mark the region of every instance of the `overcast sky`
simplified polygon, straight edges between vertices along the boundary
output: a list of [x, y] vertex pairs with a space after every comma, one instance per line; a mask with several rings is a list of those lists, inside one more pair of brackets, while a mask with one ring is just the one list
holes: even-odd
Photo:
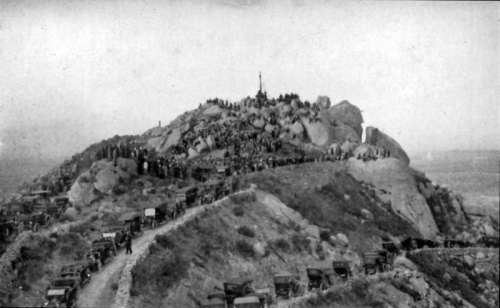
[[155, 125], [160, 120], [165, 123], [184, 111], [194, 108], [205, 99], [216, 96], [236, 100], [256, 92], [258, 85], [258, 72], [262, 71], [266, 90], [272, 95], [292, 91], [313, 102], [318, 95], [328, 95], [334, 103], [345, 99], [362, 108], [365, 124], [377, 126], [398, 140], [410, 153], [421, 150], [476, 149], [500, 149], [499, 58], [500, 5], [496, 3], [370, 2], [328, 2], [242, 1], [76, 1], [0, 1], [0, 155], [22, 155], [29, 152], [38, 156], [71, 155], [92, 143], [117, 134], [138, 134]]

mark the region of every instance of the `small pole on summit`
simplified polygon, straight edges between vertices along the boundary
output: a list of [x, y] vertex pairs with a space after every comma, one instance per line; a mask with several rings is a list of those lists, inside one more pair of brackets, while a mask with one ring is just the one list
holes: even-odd
[[262, 82], [261, 73], [259, 70], [259, 92], [262, 92]]

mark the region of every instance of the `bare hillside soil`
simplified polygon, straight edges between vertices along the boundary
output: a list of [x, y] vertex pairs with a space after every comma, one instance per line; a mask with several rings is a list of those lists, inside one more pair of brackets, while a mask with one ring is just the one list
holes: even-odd
[[197, 303], [211, 293], [225, 281], [235, 278], [248, 278], [254, 280], [254, 287], [272, 287], [272, 275], [280, 271], [285, 270], [304, 275], [306, 266], [322, 265], [327, 266], [332, 258], [352, 258], [354, 254], [347, 247], [335, 248], [325, 243], [320, 243], [318, 228], [310, 224], [297, 213], [282, 203], [275, 197], [266, 193], [257, 191], [244, 196], [232, 196], [222, 206], [206, 212], [168, 235], [157, 237], [150, 250], [150, 254], [133, 269], [132, 300], [129, 307], [197, 307]]
[[355, 251], [365, 251], [371, 247], [379, 247], [380, 237], [405, 237], [419, 234], [410, 224], [392, 211], [390, 205], [378, 198], [379, 191], [371, 185], [357, 181], [347, 172], [344, 162], [321, 162], [289, 166], [247, 175], [244, 180], [248, 183], [255, 183], [258, 188], [273, 194], [287, 205], [302, 215], [313, 224], [329, 230], [331, 234], [344, 233], [348, 236], [351, 246]]

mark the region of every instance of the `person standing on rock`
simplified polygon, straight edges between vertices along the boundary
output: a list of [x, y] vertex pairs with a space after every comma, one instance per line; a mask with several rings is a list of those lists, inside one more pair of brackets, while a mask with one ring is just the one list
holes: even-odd
[[131, 249], [132, 243], [132, 239], [130, 233], [128, 233], [126, 237], [126, 254], [132, 254], [132, 247]]

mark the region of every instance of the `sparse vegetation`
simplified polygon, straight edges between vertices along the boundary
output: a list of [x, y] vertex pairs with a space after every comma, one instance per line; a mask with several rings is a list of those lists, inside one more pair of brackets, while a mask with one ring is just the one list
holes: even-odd
[[244, 215], [244, 210], [242, 206], [238, 206], [234, 207], [232, 211], [235, 216], [240, 217]]
[[172, 239], [170, 235], [156, 235], [155, 237], [155, 241], [162, 247], [168, 249], [172, 249], [175, 247], [175, 243], [173, 239]]
[[291, 237], [291, 241], [295, 250], [295, 251], [299, 252], [308, 251], [306, 252], [311, 252], [310, 240], [304, 235], [300, 233], [294, 233]]
[[[442, 288], [454, 291], [458, 291], [464, 299], [468, 301], [476, 307], [488, 307], [488, 304], [484, 302], [479, 295], [481, 291], [477, 289], [477, 283], [468, 278], [466, 274], [458, 271], [457, 268], [450, 266], [447, 262], [442, 262], [437, 255], [429, 253], [421, 252], [422, 253], [411, 254], [409, 257], [414, 263], [418, 265], [420, 270], [426, 274], [431, 278], [432, 282]], [[452, 278], [446, 281], [442, 278], [446, 272]]]
[[[382, 236], [387, 233], [395, 235], [412, 236], [419, 236], [411, 225], [386, 207], [369, 188], [364, 187], [349, 174], [344, 171], [336, 171], [334, 166], [326, 164], [320, 168], [333, 168], [327, 172], [321, 172], [323, 178], [319, 180], [316, 172], [309, 172], [316, 178], [312, 178], [305, 173], [302, 181], [293, 181], [296, 176], [295, 170], [288, 168], [281, 168], [277, 170], [265, 171], [249, 175], [244, 180], [250, 183], [256, 183], [259, 188], [275, 195], [283, 202], [298, 212], [311, 223], [327, 230], [332, 234], [350, 232], [360, 235], [351, 242], [351, 247], [360, 252], [367, 247], [365, 239], [375, 236]], [[363, 208], [369, 210], [374, 216], [373, 220], [360, 223], [362, 217], [361, 212]], [[322, 183], [313, 189], [309, 186], [301, 184], [305, 182], [316, 182]], [[322, 239], [326, 239], [327, 234], [323, 232]]]
[[255, 236], [255, 232], [250, 227], [246, 226], [240, 226], [237, 230], [239, 234], [240, 234], [247, 237], [254, 238]]
[[236, 248], [240, 255], [244, 256], [242, 257], [253, 258], [255, 255], [255, 253], [253, 248], [251, 244], [245, 240], [237, 240], [236, 243]]
[[280, 238], [270, 242], [269, 245], [279, 250], [287, 252], [290, 251], [291, 245], [290, 247], [290, 243], [287, 240], [283, 238]]
[[256, 201], [256, 197], [255, 193], [251, 192], [241, 192], [243, 193], [234, 194], [229, 196], [230, 201], [235, 204], [240, 204], [254, 202]]
[[150, 262], [142, 262], [136, 265], [132, 271], [132, 283], [130, 292], [133, 297], [139, 294], [148, 294], [149, 289], [157, 294], [165, 294], [165, 291], [176, 282], [186, 275], [189, 267], [189, 263], [188, 259], [184, 257], [182, 249], [176, 245], [171, 249], [162, 248], [162, 251], [152, 254], [148, 258]]
[[328, 241], [326, 242], [330, 241], [330, 239], [331, 233], [327, 230], [321, 230], [320, 233], [320, 239], [323, 241]]
[[74, 233], [80, 234], [80, 235], [84, 236], [89, 232], [95, 229], [92, 223], [87, 221], [84, 222], [78, 224], [72, 225], [71, 225], [69, 229], [69, 232]]

